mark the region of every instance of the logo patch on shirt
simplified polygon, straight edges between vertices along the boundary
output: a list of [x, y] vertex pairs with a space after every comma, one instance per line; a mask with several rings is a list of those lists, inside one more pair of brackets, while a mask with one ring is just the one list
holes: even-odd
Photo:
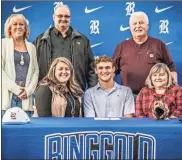
[[80, 42], [77, 42], [78, 45], [80, 45]]
[[153, 58], [154, 56], [154, 54], [150, 54], [150, 57]]

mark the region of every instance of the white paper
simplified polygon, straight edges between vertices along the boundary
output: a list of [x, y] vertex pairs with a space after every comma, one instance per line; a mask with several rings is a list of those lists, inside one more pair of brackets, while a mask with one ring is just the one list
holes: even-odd
[[96, 120], [120, 120], [120, 118], [93, 118]]

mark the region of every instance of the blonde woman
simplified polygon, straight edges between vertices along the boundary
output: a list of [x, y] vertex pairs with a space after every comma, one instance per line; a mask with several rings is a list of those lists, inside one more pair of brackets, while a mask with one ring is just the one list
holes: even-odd
[[136, 117], [147, 117], [154, 118], [152, 110], [155, 105], [155, 101], [161, 102], [166, 106], [168, 111], [168, 116], [166, 117], [179, 117], [182, 113], [182, 87], [178, 86], [174, 81], [169, 69], [166, 65], [162, 63], [158, 63], [152, 67], [148, 76], [146, 80], [146, 87], [143, 88], [138, 95], [136, 101]]
[[61, 58], [56, 58], [52, 63], [50, 67], [49, 71], [46, 77], [41, 81], [39, 86], [35, 93], [35, 102], [37, 111], [36, 111], [39, 117], [53, 116], [54, 117], [78, 117], [82, 115], [81, 110], [82, 110], [81, 105], [81, 98], [83, 94], [83, 92], [78, 84], [76, 83], [75, 78], [75, 74], [71, 62], [67, 59], [63, 57], [59, 57]]
[[31, 43], [26, 40], [29, 36], [30, 32], [29, 31], [29, 27], [26, 18], [21, 14], [14, 14], [9, 16], [5, 23], [4, 31], [6, 38], [2, 39], [2, 108], [3, 114], [8, 108], [17, 106], [21, 107], [30, 117], [33, 110], [32, 105], [32, 95], [37, 85], [39, 71], [38, 68], [35, 46]]

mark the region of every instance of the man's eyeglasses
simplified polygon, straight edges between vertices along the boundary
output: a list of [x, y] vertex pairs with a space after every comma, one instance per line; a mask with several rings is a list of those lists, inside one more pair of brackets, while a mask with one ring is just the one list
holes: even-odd
[[60, 19], [64, 17], [66, 19], [68, 19], [72, 16], [68, 15], [60, 15], [62, 14], [58, 15], [54, 14], [56, 16]]

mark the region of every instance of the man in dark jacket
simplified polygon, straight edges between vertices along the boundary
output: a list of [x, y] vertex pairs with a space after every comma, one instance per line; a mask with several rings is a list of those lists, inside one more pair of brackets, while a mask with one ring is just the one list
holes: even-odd
[[55, 58], [60, 57], [64, 57], [68, 59], [72, 62], [75, 72], [76, 79], [83, 91], [85, 91], [86, 87], [92, 87], [96, 85], [97, 83], [97, 77], [94, 71], [94, 65], [93, 67], [94, 59], [90, 46], [88, 38], [82, 34], [74, 30], [70, 25], [70, 21], [71, 13], [70, 9], [67, 5], [63, 5], [63, 3], [59, 3], [54, 9], [53, 19], [54, 21], [55, 26], [53, 28], [49, 28], [46, 32], [41, 34], [37, 38], [33, 43], [35, 44], [37, 51], [37, 55], [39, 67], [39, 80], [41, 80], [45, 77], [48, 72], [50, 65]]

